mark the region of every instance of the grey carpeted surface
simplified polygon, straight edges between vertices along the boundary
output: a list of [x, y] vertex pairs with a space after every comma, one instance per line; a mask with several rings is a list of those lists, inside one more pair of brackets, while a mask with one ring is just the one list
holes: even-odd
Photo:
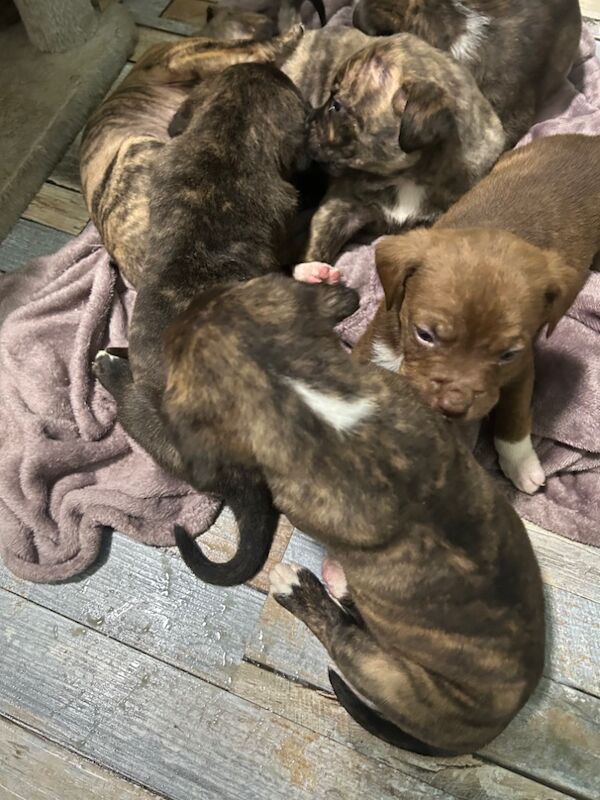
[[21, 24], [12, 25], [0, 32], [0, 104], [2, 123], [0, 127], [0, 241], [5, 237], [84, 123], [91, 110], [100, 100], [115, 79], [135, 44], [136, 34], [134, 23], [128, 12], [121, 5], [112, 5], [102, 14], [96, 34], [82, 46], [59, 54], [39, 53], [31, 46]]

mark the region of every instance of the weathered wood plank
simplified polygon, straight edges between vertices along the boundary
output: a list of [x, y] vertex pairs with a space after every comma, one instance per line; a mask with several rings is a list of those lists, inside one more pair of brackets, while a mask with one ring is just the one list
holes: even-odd
[[246, 663], [237, 671], [232, 689], [235, 693], [275, 713], [349, 747], [366, 756], [374, 758], [432, 786], [446, 791], [463, 800], [498, 800], [503, 797], [512, 800], [558, 800], [567, 796], [499, 766], [476, 757], [464, 757], [449, 759], [434, 759], [423, 757], [390, 747], [361, 729], [349, 716], [333, 697], [287, 680], [279, 675]]
[[600, 603], [600, 549], [579, 543], [547, 531], [525, 520], [525, 524], [541, 567], [544, 582], [551, 585]]
[[71, 234], [79, 234], [89, 219], [89, 215], [81, 193], [46, 182], [24, 212], [22, 217]]
[[194, 32], [195, 28], [187, 23], [161, 16], [162, 13], [168, 4], [168, 0], [124, 0], [124, 5], [129, 9], [138, 25], [154, 28], [182, 35], [189, 35]]
[[0, 244], [0, 271], [5, 272], [17, 269], [34, 258], [54, 252], [71, 240], [72, 236], [61, 231], [27, 220], [19, 220], [4, 240]]
[[162, 19], [170, 19], [177, 20], [188, 23], [196, 29], [203, 27], [206, 23], [207, 8], [212, 4], [203, 0], [171, 0], [168, 6], [162, 14]]
[[140, 544], [120, 534], [114, 534], [107, 561], [99, 569], [75, 581], [59, 584], [36, 584], [18, 580], [4, 566], [0, 566], [0, 586], [70, 619], [221, 686], [227, 686], [251, 636], [264, 601], [264, 596], [250, 587], [223, 588], [210, 586], [199, 581], [184, 565], [175, 549], [159, 549]]
[[0, 719], [0, 797], [4, 800], [159, 800], [157, 795], [131, 783], [109, 771], [62, 748], [4, 719]]
[[79, 152], [81, 140], [81, 132], [80, 132], [65, 153], [62, 159], [48, 178], [50, 182], [66, 188], [81, 192], [81, 186], [79, 168]]
[[334, 799], [367, 796], [384, 800], [401, 797], [410, 800], [447, 800], [453, 796], [397, 771], [223, 690], [209, 684], [2, 590], [0, 594], [0, 615], [4, 621], [4, 640], [0, 655], [0, 713], [11, 718], [154, 791], [161, 792], [174, 800], [238, 800], [244, 796], [264, 800], [312, 800], [316, 797]]
[[583, 16], [600, 20], [600, 0], [580, 0], [580, 5], [581, 11]]

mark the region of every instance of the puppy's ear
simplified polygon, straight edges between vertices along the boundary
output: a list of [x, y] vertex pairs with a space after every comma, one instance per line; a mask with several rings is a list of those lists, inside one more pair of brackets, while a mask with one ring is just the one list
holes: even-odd
[[168, 133], [171, 138], [178, 136], [184, 132], [190, 121], [192, 116], [194, 105], [193, 101], [189, 98], [183, 102], [175, 113], [170, 122], [168, 128]]
[[384, 291], [387, 311], [391, 310], [395, 306], [399, 309], [402, 304], [408, 279], [416, 272], [420, 265], [420, 261], [407, 236], [390, 236], [385, 238], [377, 245], [375, 254], [377, 271]]
[[399, 138], [399, 144], [402, 150], [407, 153], [433, 146], [445, 141], [456, 135], [456, 123], [453, 101], [442, 88], [429, 81], [411, 81], [403, 84], [394, 97], [393, 102], [394, 111], [401, 119]]
[[549, 275], [549, 279], [544, 290], [544, 318], [542, 324], [547, 323], [546, 338], [551, 335], [559, 321], [567, 312], [587, 279], [588, 274], [568, 265], [562, 256], [553, 252], [546, 253]]

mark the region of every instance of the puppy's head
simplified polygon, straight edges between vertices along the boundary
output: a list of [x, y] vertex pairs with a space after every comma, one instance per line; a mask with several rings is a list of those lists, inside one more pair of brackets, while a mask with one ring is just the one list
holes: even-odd
[[282, 171], [288, 177], [295, 169], [304, 167], [308, 161], [306, 150], [307, 128], [309, 108], [296, 86], [287, 76], [272, 64], [243, 63], [227, 67], [222, 73], [208, 77], [194, 89], [175, 114], [169, 127], [169, 135], [176, 136], [188, 131], [193, 135], [196, 130], [209, 131], [214, 130], [217, 142], [223, 129], [230, 130], [235, 125], [241, 148], [249, 144], [261, 152], [279, 157]]
[[[343, 286], [317, 286], [301, 283], [281, 275], [272, 274], [243, 283], [217, 287], [204, 292], [167, 331], [165, 341], [165, 361], [167, 368], [167, 387], [163, 402], [163, 410], [173, 437], [184, 456], [193, 462], [198, 461], [197, 469], [212, 472], [218, 460], [253, 468], [256, 436], [262, 441], [272, 433], [262, 427], [270, 409], [273, 420], [283, 413], [290, 392], [289, 379], [324, 380], [323, 375], [346, 369], [349, 359], [342, 350], [333, 329], [337, 323], [356, 310], [358, 303], [356, 292]], [[206, 477], [196, 474], [197, 481]]]
[[250, 39], [256, 41], [262, 41], [272, 38], [276, 32], [276, 27], [274, 21], [264, 14], [236, 8], [208, 6], [206, 17], [207, 22], [201, 32], [201, 36], [221, 40], [239, 40]]
[[310, 138], [311, 155], [335, 173], [349, 168], [386, 176], [398, 173], [417, 163], [421, 155], [434, 149], [447, 151], [458, 146], [460, 135], [458, 121], [463, 77], [470, 94], [474, 88], [472, 79], [445, 55], [408, 33], [379, 40], [354, 54], [339, 70], [334, 80], [329, 98], [312, 116]]
[[400, 369], [432, 406], [446, 415], [466, 420], [481, 419], [497, 403], [501, 387], [510, 383], [530, 362], [533, 340], [543, 326], [548, 325], [548, 335], [571, 304], [583, 281], [577, 270], [571, 269], [557, 253], [540, 249], [507, 232], [488, 229], [457, 230], [434, 229], [416, 231], [404, 236], [388, 237], [378, 245], [376, 253], [377, 270], [384, 289], [387, 309], [397, 317], [404, 359]]

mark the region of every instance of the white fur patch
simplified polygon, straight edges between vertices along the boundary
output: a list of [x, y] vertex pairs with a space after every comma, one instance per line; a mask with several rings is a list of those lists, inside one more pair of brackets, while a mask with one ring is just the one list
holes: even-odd
[[414, 181], [407, 179], [402, 179], [398, 186], [395, 203], [390, 206], [386, 206], [382, 209], [389, 221], [398, 225], [402, 225], [409, 220], [420, 216], [424, 198], [427, 194], [426, 187], [418, 185]]
[[375, 339], [372, 344], [372, 357], [371, 361], [378, 366], [393, 372], [398, 372], [403, 362], [403, 354], [395, 352], [387, 343], [380, 339]]
[[109, 353], [105, 350], [99, 350], [96, 355], [94, 360], [106, 358], [112, 361], [120, 361], [119, 357]]
[[510, 479], [517, 488], [526, 493], [531, 494], [538, 490], [545, 482], [545, 474], [533, 447], [530, 435], [528, 435], [518, 442], [510, 442], [495, 438], [494, 444], [499, 457], [500, 466], [505, 475]]
[[369, 416], [377, 408], [373, 399], [360, 397], [349, 400], [330, 394], [325, 393], [311, 387], [299, 380], [289, 379], [290, 384], [295, 392], [299, 395], [309, 408], [340, 433], [349, 432], [360, 422]]
[[489, 17], [465, 6], [462, 0], [452, 0], [454, 6], [465, 17], [466, 29], [464, 33], [459, 36], [451, 46], [450, 51], [451, 55], [459, 62], [467, 62], [472, 60], [476, 56], [480, 46], [486, 35], [488, 25], [491, 21]]
[[271, 571], [269, 575], [270, 583], [270, 594], [290, 595], [293, 591], [294, 586], [299, 586], [298, 573], [301, 568], [298, 564], [288, 564], [278, 563]]

